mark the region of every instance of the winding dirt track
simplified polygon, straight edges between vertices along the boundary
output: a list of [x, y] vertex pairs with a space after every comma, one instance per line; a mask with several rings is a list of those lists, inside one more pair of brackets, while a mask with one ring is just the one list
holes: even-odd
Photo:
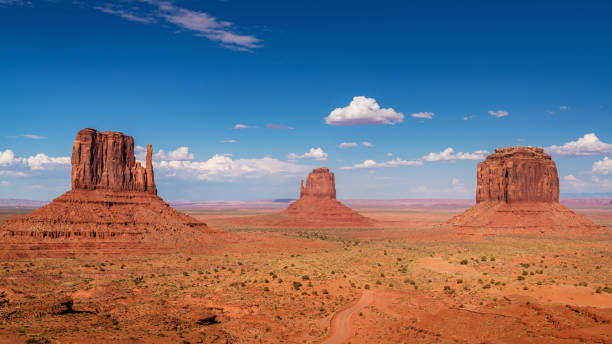
[[332, 319], [329, 336], [320, 343], [323, 344], [340, 344], [345, 343], [351, 334], [350, 323], [350, 319], [352, 315], [368, 305], [374, 300], [372, 291], [365, 291], [358, 302], [352, 306], [335, 314]]

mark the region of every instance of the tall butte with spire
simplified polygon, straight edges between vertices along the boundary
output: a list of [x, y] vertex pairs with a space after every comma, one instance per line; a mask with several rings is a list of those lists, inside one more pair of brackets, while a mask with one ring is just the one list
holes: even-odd
[[308, 176], [305, 185], [303, 179], [300, 184], [300, 198], [291, 204], [282, 212], [275, 214], [236, 218], [236, 223], [259, 226], [316, 228], [333, 227], [372, 227], [375, 221], [360, 214], [336, 200], [335, 176], [325, 167], [313, 169]]
[[198, 240], [199, 234], [211, 232], [205, 224], [172, 208], [157, 195], [152, 162], [152, 145], [147, 145], [146, 166], [135, 160], [133, 138], [122, 133], [109, 131], [102, 132], [89, 128], [78, 131], [74, 142], [71, 161], [72, 167], [71, 183], [72, 189], [55, 199], [50, 203], [24, 216], [10, 219], [0, 224], [0, 237], [17, 240], [43, 239], [48, 240], [84, 239], [107, 240], [120, 239], [154, 241], [162, 234], [164, 245], [175, 241]]
[[462, 214], [456, 216], [447, 222], [450, 228], [466, 231], [491, 232], [535, 233], [544, 234], [550, 233], [577, 234], [598, 230], [602, 228], [574, 212], [559, 203], [559, 180], [555, 162], [551, 158], [542, 148], [524, 147], [508, 147], [498, 149], [477, 166], [477, 177], [476, 205]]

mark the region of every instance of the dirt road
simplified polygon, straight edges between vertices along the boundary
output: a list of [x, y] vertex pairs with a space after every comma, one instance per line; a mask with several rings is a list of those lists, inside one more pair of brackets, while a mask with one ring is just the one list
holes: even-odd
[[357, 303], [346, 309], [335, 314], [331, 322], [331, 327], [329, 335], [321, 344], [341, 344], [346, 343], [351, 334], [350, 323], [350, 319], [352, 315], [368, 305], [373, 301], [373, 295], [372, 291], [365, 291]]

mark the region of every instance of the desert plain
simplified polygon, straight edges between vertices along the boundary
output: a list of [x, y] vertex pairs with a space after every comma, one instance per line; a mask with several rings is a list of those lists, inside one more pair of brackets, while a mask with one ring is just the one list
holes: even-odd
[[[575, 237], [536, 235], [468, 235], [442, 229], [440, 225], [470, 206], [469, 201], [448, 202], [348, 201], [362, 214], [376, 221], [374, 228], [285, 228], [236, 225], [234, 218], [278, 212], [266, 206], [225, 207], [184, 205], [183, 211], [221, 231], [214, 245], [204, 245], [196, 249], [156, 251], [118, 240], [108, 244], [83, 240], [65, 249], [49, 249], [53, 242], [4, 247], [0, 273], [0, 343], [86, 343], [103, 341], [117, 343], [567, 343], [612, 343], [612, 238], [608, 233]], [[612, 228], [611, 200], [567, 200], [574, 211], [600, 225]], [[2, 210], [3, 220], [28, 210]]]

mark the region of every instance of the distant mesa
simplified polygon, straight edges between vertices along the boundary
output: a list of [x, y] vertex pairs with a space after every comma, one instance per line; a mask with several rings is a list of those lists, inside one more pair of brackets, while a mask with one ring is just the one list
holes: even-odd
[[88, 128], [78, 132], [73, 146], [72, 159], [72, 189], [46, 205], [33, 211], [27, 215], [10, 219], [0, 224], [0, 237], [16, 240], [42, 239], [47, 240], [75, 240], [79, 239], [102, 240], [133, 240], [170, 245], [176, 242], [207, 240], [200, 234], [213, 232], [203, 223], [172, 208], [157, 195], [152, 162], [152, 147], [148, 144], [145, 168], [135, 160], [133, 138], [118, 132], [101, 132]]
[[476, 205], [470, 209], [448, 221], [447, 225], [458, 230], [497, 233], [501, 232], [522, 233], [538, 233], [543, 234], [559, 232], [565, 234], [597, 231], [603, 229], [559, 203], [559, 180], [555, 162], [541, 148], [523, 147], [498, 148], [477, 166], [477, 177]]
[[243, 217], [234, 219], [234, 223], [252, 226], [289, 227], [307, 228], [362, 227], [372, 227], [375, 221], [360, 214], [336, 200], [335, 177], [325, 166], [313, 170], [308, 176], [305, 183], [301, 180], [300, 191], [300, 198], [289, 205], [287, 209], [279, 213], [266, 215]]

